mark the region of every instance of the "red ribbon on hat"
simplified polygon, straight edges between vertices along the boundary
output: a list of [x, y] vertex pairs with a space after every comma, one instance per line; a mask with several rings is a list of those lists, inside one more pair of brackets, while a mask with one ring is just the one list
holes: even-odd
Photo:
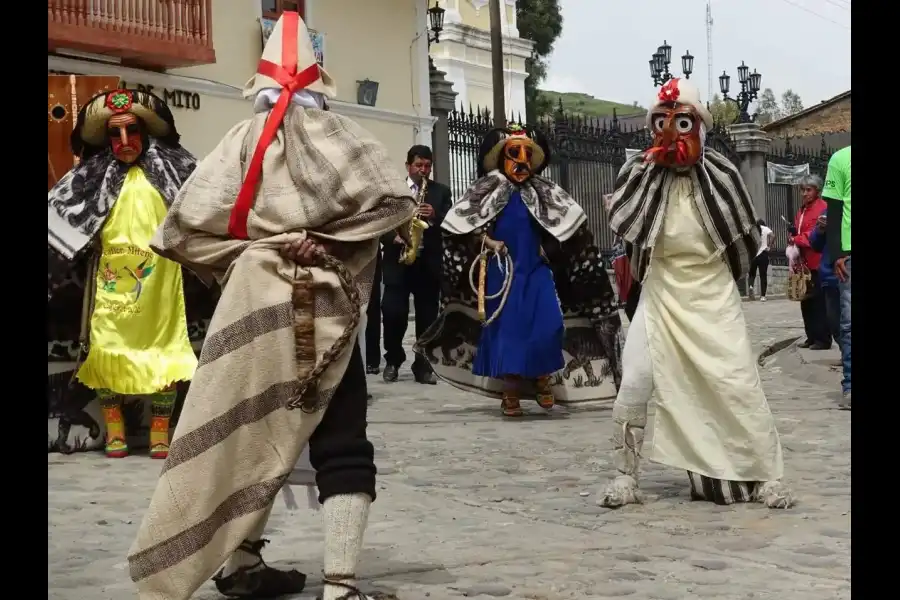
[[262, 171], [264, 155], [282, 123], [293, 93], [308, 86], [320, 78], [319, 65], [315, 63], [297, 74], [298, 50], [297, 40], [299, 24], [299, 16], [297, 12], [284, 11], [282, 15], [283, 23], [283, 33], [281, 66], [263, 59], [259, 62], [257, 73], [272, 78], [283, 87], [279, 97], [269, 115], [251, 160], [247, 174], [243, 182], [230, 216], [228, 231], [233, 238], [248, 240], [247, 223], [248, 219]]

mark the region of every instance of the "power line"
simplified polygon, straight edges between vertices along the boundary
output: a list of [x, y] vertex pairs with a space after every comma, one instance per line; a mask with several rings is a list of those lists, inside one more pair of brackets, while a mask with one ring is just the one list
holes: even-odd
[[845, 10], [850, 10], [850, 8], [849, 3], [844, 3], [844, 4], [837, 2], [834, 1], [836, 0], [825, 0], [825, 2], [842, 9]]
[[850, 27], [847, 26], [822, 15], [790, 0], [781, 0], [784, 2], [819, 18], [832, 23], [849, 31]]

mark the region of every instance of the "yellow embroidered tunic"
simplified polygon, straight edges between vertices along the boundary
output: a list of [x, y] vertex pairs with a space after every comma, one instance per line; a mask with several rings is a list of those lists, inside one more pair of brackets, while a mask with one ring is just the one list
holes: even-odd
[[140, 167], [130, 167], [119, 196], [100, 235], [102, 246], [96, 281], [96, 296], [90, 324], [90, 351], [78, 374], [78, 379], [91, 389], [107, 389], [119, 394], [151, 394], [161, 391], [174, 382], [190, 380], [197, 366], [197, 360], [188, 337], [181, 266], [154, 254], [149, 246], [150, 240], [165, 217], [167, 209], [162, 197], [147, 179]]

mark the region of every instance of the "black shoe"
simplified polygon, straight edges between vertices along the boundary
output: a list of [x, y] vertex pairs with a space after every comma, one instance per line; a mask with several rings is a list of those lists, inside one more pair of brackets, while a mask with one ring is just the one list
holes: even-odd
[[383, 380], [388, 383], [396, 382], [398, 377], [398, 367], [391, 365], [386, 365], [383, 374]]
[[831, 343], [827, 344], [819, 342], [817, 342], [809, 346], [810, 351], [811, 350], [829, 350], [831, 347]]
[[270, 599], [302, 593], [307, 579], [305, 575], [295, 570], [287, 571], [281, 571], [268, 566], [262, 559], [260, 551], [268, 540], [260, 540], [253, 543], [245, 541], [238, 548], [259, 558], [259, 562], [251, 567], [243, 567], [226, 577], [222, 577], [223, 569], [213, 578], [216, 587], [220, 593], [229, 598]]
[[414, 372], [414, 377], [416, 382], [422, 384], [432, 385], [436, 385], [437, 381], [435, 376], [433, 372], [428, 371], [423, 373], [419, 372]]
[[371, 374], [376, 375], [380, 373], [380, 369], [378, 365], [374, 366], [367, 366], [366, 369], [366, 374]]
[[804, 349], [809, 348], [812, 344], [812, 342], [808, 339], [803, 342], [799, 344], [798, 345], [799, 348], [803, 348]]

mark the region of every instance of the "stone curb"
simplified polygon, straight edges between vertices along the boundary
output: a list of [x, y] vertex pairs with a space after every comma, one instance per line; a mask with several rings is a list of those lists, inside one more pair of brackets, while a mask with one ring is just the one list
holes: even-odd
[[794, 336], [775, 343], [766, 347], [760, 354], [757, 360], [758, 366], [763, 366], [764, 361], [771, 356], [789, 347], [803, 336]]

